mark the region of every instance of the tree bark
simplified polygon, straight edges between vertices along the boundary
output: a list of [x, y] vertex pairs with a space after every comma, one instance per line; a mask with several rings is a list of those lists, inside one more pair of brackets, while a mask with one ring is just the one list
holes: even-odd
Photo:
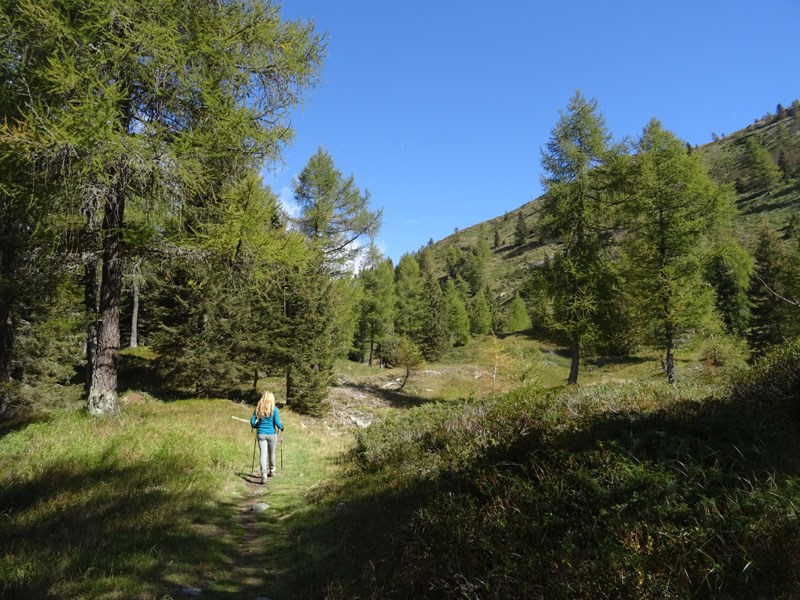
[[674, 365], [674, 333], [672, 323], [668, 321], [666, 324], [665, 332], [666, 352], [666, 372], [669, 384], [675, 384], [677, 381]]
[[293, 387], [293, 380], [291, 370], [291, 365], [288, 365], [286, 372], [286, 400], [287, 404], [290, 404], [290, 400], [292, 397], [294, 392]]
[[0, 304], [0, 422], [4, 419], [8, 410], [9, 392], [9, 388], [11, 381], [11, 354], [13, 342], [13, 324], [11, 307], [11, 303], [4, 299]]
[[97, 284], [97, 258], [92, 247], [90, 250], [89, 256], [85, 265], [84, 282], [84, 303], [89, 319], [86, 335], [86, 377], [84, 386], [87, 394], [91, 388], [92, 379], [94, 371], [96, 350], [97, 346], [97, 329], [98, 325], [97, 304], [98, 287]]
[[133, 300], [131, 322], [130, 348], [138, 348], [138, 317], [139, 307], [140, 291], [138, 281], [134, 280], [133, 283]]
[[14, 224], [8, 218], [3, 231], [2, 256], [0, 256], [0, 266], [3, 277], [8, 284], [7, 289], [0, 289], [0, 421], [6, 416], [8, 409], [9, 395], [9, 388], [11, 381], [11, 360], [13, 344], [13, 326], [12, 309], [14, 302], [14, 290], [10, 284], [13, 280], [13, 266], [17, 250], [13, 232]]
[[577, 385], [578, 376], [580, 353], [580, 349], [579, 344], [575, 342], [572, 347], [572, 355], [570, 371], [568, 378], [568, 385]]
[[124, 214], [124, 185], [120, 174], [116, 185], [110, 190], [105, 199], [103, 226], [103, 262], [95, 361], [88, 398], [88, 410], [93, 415], [115, 415], [119, 413], [119, 404], [117, 390], [117, 380], [120, 345], [119, 309], [122, 286], [122, 266], [123, 248], [122, 229]]

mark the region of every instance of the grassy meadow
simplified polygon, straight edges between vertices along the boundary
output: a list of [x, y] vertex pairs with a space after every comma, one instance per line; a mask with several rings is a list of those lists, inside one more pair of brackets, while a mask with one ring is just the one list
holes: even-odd
[[[81, 408], [79, 387], [28, 390], [13, 419], [0, 428], [0, 540], [0, 597], [180, 599], [198, 589], [202, 598], [579, 598], [792, 598], [800, 588], [800, 522], [799, 349], [788, 349], [753, 368], [727, 373], [710, 367], [696, 348], [679, 354], [679, 386], [665, 385], [657, 355], [584, 362], [579, 388], [563, 388], [570, 361], [542, 341], [519, 335], [498, 340], [488, 337], [454, 350], [440, 363], [420, 367], [398, 391], [405, 371], [339, 362], [330, 415], [317, 420], [282, 410], [286, 430], [278, 476], [262, 487], [252, 481], [253, 435], [248, 425], [230, 417], [248, 418], [253, 407], [241, 401], [189, 397], [165, 390], [156, 370], [157, 358], [146, 349], [125, 352], [121, 419], [90, 419]], [[270, 505], [261, 515], [248, 510], [259, 501]], [[281, 394], [279, 378], [261, 381]]]

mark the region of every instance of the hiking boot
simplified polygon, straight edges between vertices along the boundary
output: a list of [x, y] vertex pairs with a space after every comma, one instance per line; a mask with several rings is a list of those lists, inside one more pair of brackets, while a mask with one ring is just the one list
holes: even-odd
[[275, 470], [271, 470], [269, 473], [269, 477], [274, 477], [276, 475], [276, 471]]
[[261, 484], [266, 484], [267, 482], [267, 476], [266, 474], [262, 474], [261, 479]]

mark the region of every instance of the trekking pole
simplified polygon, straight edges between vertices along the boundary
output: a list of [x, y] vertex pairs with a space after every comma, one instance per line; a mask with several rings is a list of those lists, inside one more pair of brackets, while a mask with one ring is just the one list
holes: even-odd
[[279, 439], [280, 445], [280, 453], [281, 471], [283, 471], [283, 433], [281, 430], [280, 435], [280, 441]]

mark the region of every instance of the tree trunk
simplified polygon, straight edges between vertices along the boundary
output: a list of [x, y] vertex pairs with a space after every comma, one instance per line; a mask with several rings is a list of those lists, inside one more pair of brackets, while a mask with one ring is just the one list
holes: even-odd
[[115, 415], [119, 413], [119, 406], [117, 390], [117, 380], [120, 345], [119, 309], [122, 286], [122, 264], [123, 246], [122, 231], [124, 212], [124, 198], [122, 176], [118, 175], [120, 179], [105, 199], [103, 226], [103, 258], [96, 354], [88, 400], [88, 410], [93, 415]]
[[6, 415], [8, 409], [9, 393], [9, 388], [11, 380], [11, 354], [13, 342], [13, 326], [11, 304], [7, 299], [3, 299], [0, 303], [0, 421], [2, 421]]
[[97, 278], [97, 258], [92, 247], [85, 266], [84, 281], [84, 303], [89, 319], [86, 335], [86, 378], [84, 383], [85, 391], [88, 393], [91, 388], [92, 379], [94, 371], [95, 359], [97, 343], [97, 330], [98, 324], [97, 317], [97, 297], [98, 293]]
[[11, 381], [11, 356], [13, 345], [13, 325], [12, 310], [15, 294], [12, 286], [13, 276], [13, 266], [17, 249], [13, 232], [14, 224], [11, 219], [7, 219], [3, 232], [2, 256], [0, 256], [0, 274], [8, 287], [0, 288], [0, 421], [7, 415], [9, 396], [9, 388]]
[[291, 365], [288, 365], [286, 372], [286, 400], [287, 404], [290, 404], [290, 400], [293, 394], [293, 382], [291, 370]]
[[577, 385], [579, 367], [580, 351], [579, 344], [575, 342], [572, 347], [572, 355], [570, 371], [568, 378], [568, 385]]
[[369, 357], [368, 362], [369, 366], [372, 366], [373, 362], [374, 341], [371, 337], [370, 341], [369, 350]]
[[674, 365], [674, 335], [672, 323], [667, 322], [665, 331], [666, 351], [666, 372], [669, 384], [675, 384], [677, 380]]
[[133, 283], [133, 299], [131, 322], [130, 348], [138, 348], [138, 317], [140, 293], [138, 281], [134, 280]]

